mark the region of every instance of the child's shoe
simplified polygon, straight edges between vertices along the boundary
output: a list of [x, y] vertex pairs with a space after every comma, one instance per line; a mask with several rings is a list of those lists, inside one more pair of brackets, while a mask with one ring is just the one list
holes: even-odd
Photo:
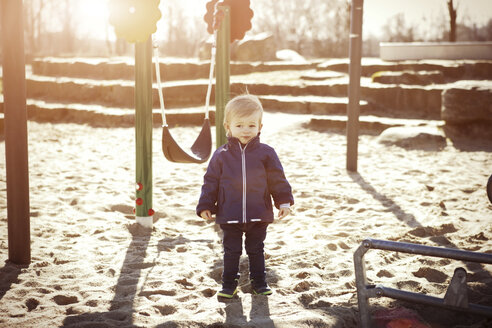
[[268, 286], [265, 280], [260, 280], [256, 281], [252, 279], [251, 282], [253, 293], [257, 295], [271, 295], [272, 293], [272, 291]]
[[222, 287], [218, 294], [218, 297], [222, 297], [224, 298], [231, 299], [237, 294], [238, 290], [237, 285], [238, 287], [238, 279], [235, 279], [231, 282], [223, 282]]

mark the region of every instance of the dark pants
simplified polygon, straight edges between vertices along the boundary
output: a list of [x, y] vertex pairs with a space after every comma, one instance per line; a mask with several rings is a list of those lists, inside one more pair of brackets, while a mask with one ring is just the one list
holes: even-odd
[[243, 224], [221, 224], [220, 226], [223, 232], [224, 264], [224, 269], [222, 278], [224, 283], [233, 281], [237, 278], [239, 270], [239, 262], [242, 251], [242, 236], [245, 235], [245, 249], [249, 259], [250, 279], [257, 281], [265, 281], [265, 275], [264, 241], [266, 236], [267, 228], [269, 223], [263, 222], [255, 222]]

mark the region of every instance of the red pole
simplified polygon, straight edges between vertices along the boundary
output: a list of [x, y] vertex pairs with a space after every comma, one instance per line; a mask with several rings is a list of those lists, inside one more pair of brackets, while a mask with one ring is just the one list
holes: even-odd
[[31, 260], [30, 243], [29, 188], [28, 162], [26, 93], [25, 68], [22, 1], [1, 0], [1, 22], [3, 65], [4, 121], [5, 145], [7, 180], [7, 202], [9, 261], [18, 264], [29, 264]]

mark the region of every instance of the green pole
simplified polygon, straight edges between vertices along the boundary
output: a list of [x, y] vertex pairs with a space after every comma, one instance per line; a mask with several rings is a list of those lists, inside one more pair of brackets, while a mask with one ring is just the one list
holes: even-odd
[[360, 94], [361, 61], [362, 45], [362, 31], [363, 9], [363, 0], [353, 0], [351, 6], [350, 42], [349, 49], [350, 64], [349, 65], [349, 74], [348, 99], [347, 113], [348, 117], [347, 122], [347, 144], [346, 167], [348, 171], [357, 172], [358, 143], [359, 129], [359, 114], [360, 110], [359, 106]]
[[230, 92], [230, 30], [230, 8], [227, 6], [218, 6], [218, 9], [224, 11], [224, 17], [220, 25], [217, 35], [216, 71], [215, 105], [216, 105], [215, 121], [216, 125], [216, 144], [217, 148], [226, 143], [227, 139], [225, 130], [223, 124], [225, 106], [229, 100]]
[[152, 206], [152, 130], [153, 126], [152, 121], [152, 48], [151, 37], [149, 37], [146, 42], [137, 42], [135, 45], [135, 125], [136, 147], [136, 221], [142, 225], [151, 228], [153, 220], [152, 217], [153, 213]]
[[5, 120], [4, 124], [7, 192], [7, 209], [9, 260], [17, 264], [29, 264], [31, 260], [30, 235], [29, 175], [28, 170], [28, 144], [25, 71], [24, 49], [23, 8], [22, 1], [1, 0], [1, 33], [3, 56], [3, 78], [4, 110]]

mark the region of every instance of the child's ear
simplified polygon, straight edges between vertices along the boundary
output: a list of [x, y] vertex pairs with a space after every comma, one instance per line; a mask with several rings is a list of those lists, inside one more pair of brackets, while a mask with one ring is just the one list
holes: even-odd
[[226, 132], [226, 135], [229, 136], [230, 132], [230, 127], [228, 123], [224, 122], [223, 125]]
[[263, 126], [262, 122], [261, 124], [260, 122], [259, 128], [259, 132], [260, 132]]

